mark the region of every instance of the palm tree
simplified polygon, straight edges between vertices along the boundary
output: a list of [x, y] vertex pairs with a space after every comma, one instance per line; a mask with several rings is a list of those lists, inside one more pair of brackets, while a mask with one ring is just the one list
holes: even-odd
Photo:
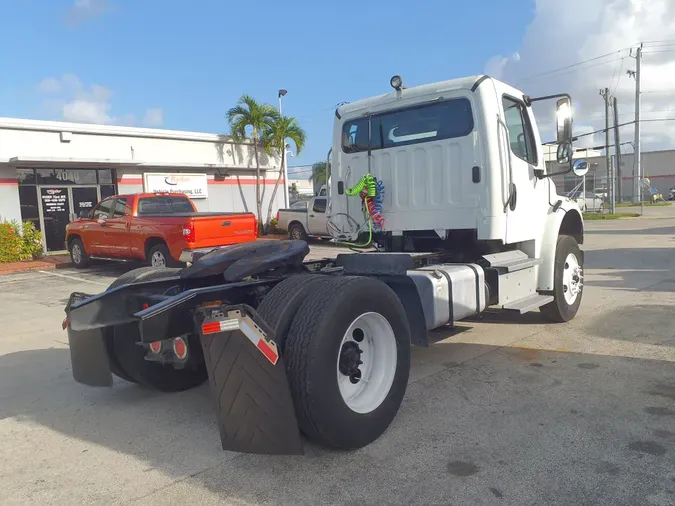
[[236, 142], [242, 142], [247, 138], [246, 131], [250, 129], [254, 147], [254, 154], [256, 166], [256, 195], [257, 215], [258, 223], [262, 223], [262, 206], [260, 182], [259, 145], [264, 146], [265, 133], [279, 117], [278, 112], [272, 106], [259, 103], [249, 95], [245, 94], [240, 97], [236, 106], [228, 110], [226, 116], [229, 123], [232, 139]]
[[330, 176], [330, 170], [331, 169], [327, 168], [326, 162], [318, 162], [312, 165], [312, 174], [309, 179], [309, 180], [314, 182], [316, 185], [320, 185], [327, 184], [327, 181]]
[[306, 142], [306, 132], [299, 126], [294, 118], [285, 116], [277, 118], [269, 127], [265, 133], [265, 148], [270, 155], [275, 151], [280, 152], [281, 158], [281, 163], [279, 173], [269, 204], [266, 225], [270, 222], [274, 203], [279, 184], [283, 175], [283, 168], [285, 163], [286, 147], [286, 140], [289, 139], [295, 144], [296, 154], [300, 154]]

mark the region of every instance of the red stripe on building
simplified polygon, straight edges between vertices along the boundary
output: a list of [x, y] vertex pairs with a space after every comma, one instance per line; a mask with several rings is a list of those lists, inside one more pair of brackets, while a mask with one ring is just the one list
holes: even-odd
[[0, 186], [18, 186], [18, 180], [15, 178], [0, 178]]
[[[219, 181], [212, 179], [208, 179], [208, 185], [256, 185], [256, 179], [243, 179], [230, 178]], [[123, 178], [117, 180], [118, 185], [143, 185], [143, 178]], [[275, 185], [277, 181], [276, 179], [261, 179], [261, 184], [268, 185]], [[280, 185], [284, 185], [284, 181], [282, 178]]]
[[122, 178], [117, 180], [118, 185], [142, 185], [143, 183], [143, 179], [141, 178]]
[[[244, 179], [240, 178], [238, 181], [236, 178], [226, 178], [226, 179], [219, 181], [211, 179], [207, 180], [209, 185], [218, 185], [222, 184], [227, 185], [256, 185], [256, 179]], [[261, 179], [260, 182], [265, 185], [272, 185], [276, 184], [277, 180], [275, 179]], [[283, 178], [280, 182], [280, 185], [284, 184]]]

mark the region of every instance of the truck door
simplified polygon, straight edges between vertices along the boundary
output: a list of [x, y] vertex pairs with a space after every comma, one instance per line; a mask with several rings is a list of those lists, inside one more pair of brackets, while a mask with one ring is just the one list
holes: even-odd
[[105, 240], [106, 253], [111, 256], [120, 257], [128, 257], [130, 254], [130, 236], [129, 223], [131, 216], [131, 212], [126, 198], [116, 198], [112, 208], [112, 216], [107, 220], [104, 234]]
[[107, 255], [107, 251], [105, 233], [108, 221], [112, 213], [112, 207], [115, 199], [109, 198], [103, 200], [93, 209], [90, 220], [85, 224], [83, 234], [84, 246], [89, 255], [98, 255], [103, 256]]
[[327, 235], [326, 222], [327, 197], [315, 197], [308, 211], [308, 233], [311, 235]]
[[544, 161], [538, 159], [533, 128], [529, 110], [521, 100], [512, 96], [504, 94], [501, 99], [508, 140], [509, 156], [507, 166], [503, 168], [505, 181], [503, 187], [504, 193], [505, 211], [507, 215], [506, 242], [510, 244], [533, 239], [533, 227], [529, 225], [533, 218], [537, 205], [536, 193], [539, 185], [543, 191], [545, 181], [540, 181], [535, 175], [535, 171]]

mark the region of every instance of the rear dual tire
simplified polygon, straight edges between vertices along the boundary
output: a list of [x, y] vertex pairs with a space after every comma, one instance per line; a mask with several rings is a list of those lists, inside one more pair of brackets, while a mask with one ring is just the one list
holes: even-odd
[[[187, 338], [189, 352], [198, 355], [191, 358], [187, 366], [182, 369], [176, 369], [172, 364], [162, 364], [145, 360], [146, 348], [138, 344], [140, 339], [136, 325], [122, 325], [113, 327], [106, 335], [106, 343], [111, 371], [115, 375], [122, 379], [164, 392], [174, 392], [186, 390], [197, 386], [207, 380], [207, 372], [201, 356], [201, 346], [197, 336], [191, 336]], [[177, 275], [181, 269], [173, 268], [159, 268], [146, 266], [129, 271], [118, 278], [109, 286], [108, 290], [124, 285], [169, 278]]]
[[[410, 365], [410, 331], [403, 306], [394, 292], [385, 284], [375, 279], [364, 277], [338, 277], [308, 275], [289, 279], [274, 288], [267, 297], [288, 301], [281, 310], [272, 311], [273, 303], [261, 304], [258, 312], [277, 331], [277, 342], [281, 343], [296, 414], [301, 431], [311, 440], [321, 445], [342, 449], [356, 449], [370, 444], [385, 432], [397, 414], [406, 391]], [[274, 314], [284, 315], [275, 319]]]

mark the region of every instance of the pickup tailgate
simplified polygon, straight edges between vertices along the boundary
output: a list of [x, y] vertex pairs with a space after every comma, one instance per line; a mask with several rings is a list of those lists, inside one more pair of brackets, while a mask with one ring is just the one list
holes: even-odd
[[257, 240], [257, 221], [252, 213], [201, 213], [188, 218], [188, 224], [194, 228], [194, 242], [188, 242], [188, 249], [195, 249], [208, 247], [229, 245]]

